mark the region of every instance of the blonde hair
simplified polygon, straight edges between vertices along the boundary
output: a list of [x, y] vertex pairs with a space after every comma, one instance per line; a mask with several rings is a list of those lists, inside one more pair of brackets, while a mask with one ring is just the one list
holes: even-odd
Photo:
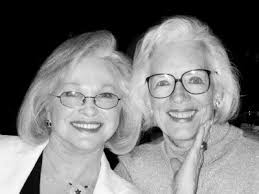
[[116, 50], [116, 41], [113, 35], [107, 31], [98, 31], [83, 34], [68, 40], [63, 43], [57, 48], [53, 52], [45, 61], [39, 70], [26, 94], [18, 115], [17, 126], [19, 135], [26, 141], [35, 144], [40, 144], [46, 141], [49, 137], [51, 130], [46, 125], [46, 106], [51, 102], [51, 97], [49, 94], [53, 93], [60, 85], [66, 76], [77, 62], [82, 59], [91, 55], [102, 58], [111, 62], [110, 65], [118, 81], [121, 90], [123, 94], [122, 101], [122, 108], [119, 127], [111, 139], [107, 142], [106, 146], [110, 148], [114, 153], [119, 154], [128, 152], [135, 146], [138, 136], [138, 132], [136, 127], [134, 127], [134, 120], [131, 108], [132, 106], [128, 104], [129, 82], [131, 74], [131, 61], [124, 55]]
[[222, 105], [218, 108], [215, 107], [215, 113], [216, 122], [220, 123], [228, 121], [230, 119], [235, 117], [239, 108], [240, 89], [238, 81], [238, 71], [231, 63], [224, 47], [218, 38], [213, 34], [208, 26], [195, 18], [183, 16], [175, 16], [166, 20], [159, 25], [157, 25], [151, 28], [138, 43], [136, 49], [133, 62], [133, 75], [131, 83], [131, 90], [130, 95], [132, 100], [135, 104], [138, 116], [139, 116], [138, 123], [138, 127], [141, 127], [145, 130], [154, 125], [154, 120], [152, 117], [152, 112], [148, 95], [148, 91], [146, 83], [146, 78], [148, 74], [150, 66], [150, 60], [154, 52], [162, 45], [175, 42], [188, 41], [198, 41], [205, 49], [208, 61], [208, 69], [216, 73], [211, 74], [212, 82], [214, 86], [214, 100], [217, 95], [223, 94]]

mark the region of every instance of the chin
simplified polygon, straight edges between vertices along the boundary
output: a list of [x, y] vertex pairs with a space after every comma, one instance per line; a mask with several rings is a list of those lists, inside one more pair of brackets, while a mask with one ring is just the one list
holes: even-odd
[[169, 138], [175, 141], [189, 141], [193, 139], [195, 137], [193, 136], [180, 135], [176, 136], [175, 135], [172, 137]]
[[190, 140], [194, 138], [197, 132], [195, 131], [185, 130], [179, 129], [179, 131], [171, 131], [171, 133], [167, 133], [167, 135], [168, 135], [170, 139], [174, 140], [178, 140], [182, 141], [186, 140], [186, 141]]
[[93, 141], [86, 140], [82, 140], [80, 141], [79, 141], [75, 143], [74, 142], [74, 146], [79, 150], [84, 151], [91, 151], [99, 149], [101, 147], [102, 143]]

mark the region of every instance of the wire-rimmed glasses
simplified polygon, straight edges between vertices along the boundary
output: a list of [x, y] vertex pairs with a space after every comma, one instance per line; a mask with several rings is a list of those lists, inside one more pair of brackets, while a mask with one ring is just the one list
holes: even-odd
[[79, 108], [83, 106], [86, 102], [88, 98], [92, 98], [95, 105], [100, 108], [105, 109], [110, 109], [116, 107], [120, 99], [118, 96], [112, 93], [107, 93], [109, 92], [102, 93], [95, 96], [86, 96], [83, 94], [79, 92], [71, 91], [67, 91], [62, 93], [58, 96], [54, 95], [51, 96], [54, 96], [60, 99], [60, 103], [65, 106], [71, 108]]

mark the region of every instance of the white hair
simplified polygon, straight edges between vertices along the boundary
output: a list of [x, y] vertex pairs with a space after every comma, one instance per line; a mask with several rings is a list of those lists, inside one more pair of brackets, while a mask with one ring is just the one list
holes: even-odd
[[213, 86], [214, 99], [219, 96], [223, 96], [220, 107], [215, 109], [215, 114], [216, 122], [225, 122], [232, 118], [237, 114], [239, 107], [240, 90], [238, 80], [238, 71], [231, 63], [224, 47], [218, 38], [213, 34], [208, 26], [195, 18], [183, 16], [175, 16], [166, 20], [159, 25], [157, 25], [151, 28], [138, 43], [136, 49], [133, 62], [133, 75], [131, 83], [131, 90], [130, 95], [132, 100], [135, 104], [138, 116], [139, 116], [138, 123], [138, 127], [142, 127], [144, 129], [154, 126], [154, 120], [152, 116], [152, 112], [148, 95], [148, 89], [146, 83], [146, 78], [149, 72], [151, 64], [150, 61], [153, 54], [161, 45], [184, 41], [198, 41], [205, 49], [205, 54], [207, 55], [208, 63], [208, 69], [216, 73], [211, 74], [211, 78]]

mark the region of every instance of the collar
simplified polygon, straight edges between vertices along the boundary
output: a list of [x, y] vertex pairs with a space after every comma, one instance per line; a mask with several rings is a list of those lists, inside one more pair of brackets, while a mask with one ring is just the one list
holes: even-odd
[[12, 194], [19, 193], [40, 155], [47, 144], [47, 141], [42, 144], [37, 146], [28, 144], [20, 139], [20, 137], [16, 136], [6, 136], [0, 135], [0, 158], [1, 156], [0, 165], [0, 193], [8, 193]]
[[[214, 124], [211, 129], [208, 141], [208, 148], [205, 153], [204, 156], [204, 165], [211, 162], [220, 157], [224, 154], [226, 150], [224, 150], [226, 144], [227, 144], [237, 137], [239, 134], [238, 130], [232, 127], [227, 123], [223, 124]], [[163, 152], [169, 160], [173, 158], [176, 158], [182, 162], [183, 162], [188, 152], [189, 151], [185, 148], [180, 148], [175, 145], [169, 138], [167, 135], [163, 134], [164, 138], [164, 140], [162, 144], [161, 144]]]
[[[0, 135], [0, 174], [0, 193], [5, 193], [14, 194], [19, 193], [34, 166], [48, 142], [47, 141], [40, 145], [36, 146], [30, 145], [26, 143], [16, 136], [8, 136]], [[131, 184], [125, 180], [119, 177], [110, 167], [110, 165], [104, 152], [101, 159], [101, 165], [99, 174], [97, 182], [94, 190], [94, 194], [106, 193], [107, 194], [134, 194], [138, 193], [136, 188]]]

